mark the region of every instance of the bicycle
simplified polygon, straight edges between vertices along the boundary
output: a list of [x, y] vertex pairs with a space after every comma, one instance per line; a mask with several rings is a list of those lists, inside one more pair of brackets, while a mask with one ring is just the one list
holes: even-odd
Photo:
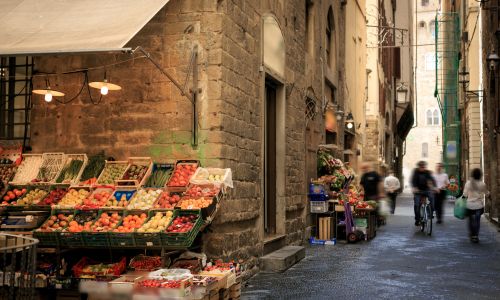
[[432, 208], [427, 196], [422, 194], [421, 193], [420, 204], [420, 230], [430, 236], [432, 233], [432, 221], [433, 217], [432, 212]]

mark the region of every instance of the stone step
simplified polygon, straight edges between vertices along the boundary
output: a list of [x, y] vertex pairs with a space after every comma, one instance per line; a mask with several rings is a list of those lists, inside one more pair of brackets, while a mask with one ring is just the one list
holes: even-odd
[[286, 246], [278, 250], [268, 254], [260, 258], [260, 270], [270, 272], [283, 272], [305, 257], [305, 247], [299, 246]]

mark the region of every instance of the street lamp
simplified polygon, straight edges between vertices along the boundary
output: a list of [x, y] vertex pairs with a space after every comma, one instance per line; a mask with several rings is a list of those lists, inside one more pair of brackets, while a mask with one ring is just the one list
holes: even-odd
[[493, 51], [488, 55], [487, 59], [486, 59], [489, 66], [490, 71], [494, 71], [498, 65], [500, 61], [500, 57], [498, 55], [495, 50], [491, 50]]
[[407, 102], [407, 98], [408, 90], [404, 83], [400, 83], [400, 84], [397, 88], [397, 99], [398, 103], [405, 103]]
[[346, 120], [346, 125], [347, 129], [352, 130], [354, 127], [354, 121], [352, 113], [351, 112], [347, 115]]

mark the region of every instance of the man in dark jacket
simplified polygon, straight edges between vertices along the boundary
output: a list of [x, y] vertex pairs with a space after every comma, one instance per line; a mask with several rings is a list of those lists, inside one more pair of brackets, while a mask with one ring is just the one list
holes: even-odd
[[411, 180], [412, 190], [414, 194], [414, 206], [415, 222], [415, 226], [420, 226], [420, 200], [422, 196], [426, 196], [430, 200], [432, 210], [434, 210], [434, 188], [436, 185], [435, 181], [431, 173], [427, 168], [427, 164], [424, 160], [417, 163], [417, 167], [413, 172]]

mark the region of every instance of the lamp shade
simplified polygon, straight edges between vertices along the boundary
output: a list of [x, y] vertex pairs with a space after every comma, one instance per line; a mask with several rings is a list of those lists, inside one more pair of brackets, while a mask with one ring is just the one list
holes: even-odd
[[91, 82], [90, 81], [89, 86], [96, 89], [101, 89], [104, 87], [111, 91], [121, 90], [122, 89], [121, 86], [107, 82], [108, 81], [101, 81], [99, 82]]
[[53, 96], [57, 97], [61, 97], [65, 95], [64, 93], [57, 91], [49, 89], [36, 89], [31, 91], [33, 92], [31, 93], [42, 95], [51, 94]]

